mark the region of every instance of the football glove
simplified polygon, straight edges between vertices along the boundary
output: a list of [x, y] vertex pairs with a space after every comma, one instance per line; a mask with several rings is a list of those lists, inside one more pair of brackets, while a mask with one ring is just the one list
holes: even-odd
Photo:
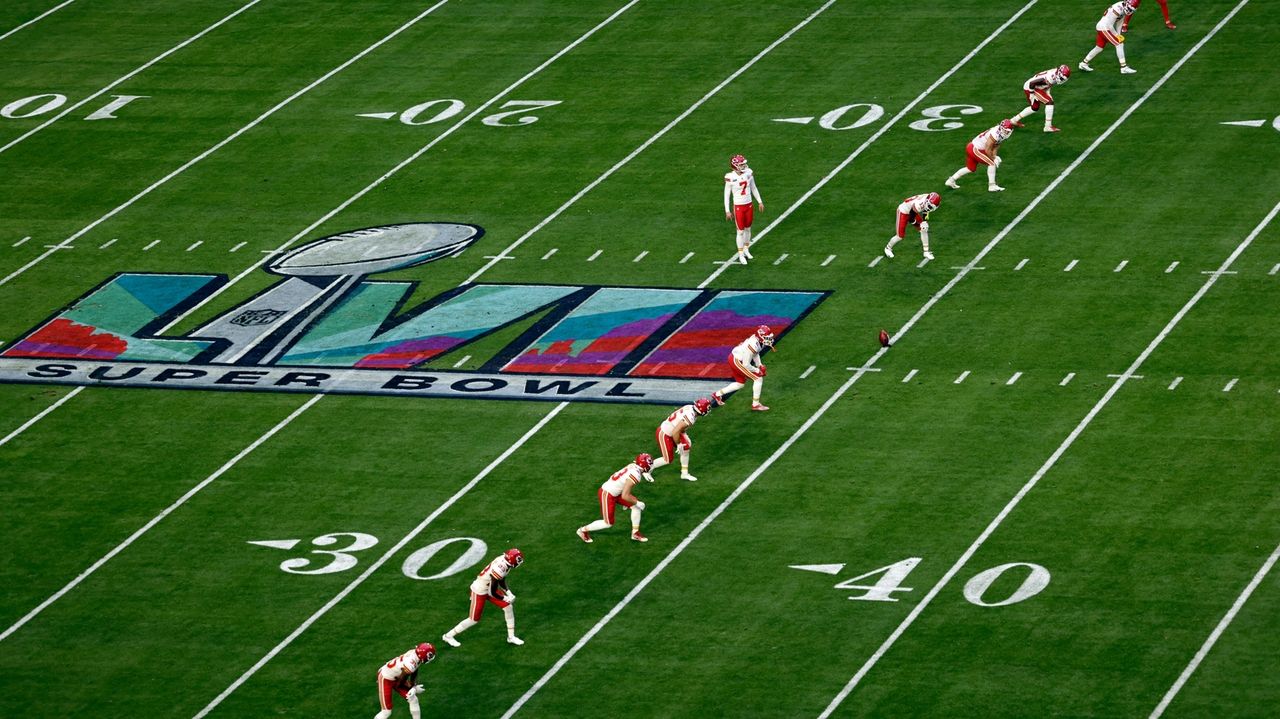
[[412, 696], [419, 695], [425, 692], [424, 685], [418, 684], [411, 687], [408, 691], [408, 696]]
[[759, 372], [761, 376], [762, 377], [766, 376], [767, 372], [767, 368], [764, 364], [760, 364], [759, 368]]
[[515, 599], [515, 595], [511, 592], [507, 592], [504, 596], [503, 601], [509, 603], [513, 603]]
[[644, 511], [646, 507], [645, 503], [643, 501], [637, 500], [634, 506], [641, 511]]

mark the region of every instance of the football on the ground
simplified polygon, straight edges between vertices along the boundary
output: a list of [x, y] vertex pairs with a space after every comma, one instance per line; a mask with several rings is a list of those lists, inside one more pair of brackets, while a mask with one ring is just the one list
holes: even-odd
[[886, 330], [881, 329], [879, 335], [879, 341], [882, 347], [886, 347], [886, 348], [890, 346], [890, 337]]

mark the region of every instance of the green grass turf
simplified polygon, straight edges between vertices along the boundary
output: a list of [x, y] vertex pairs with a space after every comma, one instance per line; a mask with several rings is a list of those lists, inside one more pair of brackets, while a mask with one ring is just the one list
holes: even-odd
[[[1101, 397], [1113, 381], [1274, 204], [1280, 137], [1272, 130], [1218, 125], [1278, 111], [1266, 48], [1280, 40], [1277, 10], [1255, 0], [1076, 170], [859, 382], [526, 706], [520, 716], [815, 716]], [[811, 415], [874, 350], [874, 330], [899, 327], [1234, 5], [1218, 0], [1172, 7], [1180, 30], [1171, 34], [1145, 6], [1129, 39], [1136, 76], [1120, 77], [1109, 54], [1058, 91], [1060, 136], [1038, 133], [1038, 114], [1005, 146], [1001, 196], [971, 176], [933, 217], [936, 262], [920, 270], [913, 237], [872, 269], [901, 196], [941, 188], [971, 136], [1019, 108], [1025, 76], [1084, 54], [1097, 8], [1041, 2], [920, 105], [980, 104], [959, 130], [923, 134], [899, 123], [764, 239], [751, 266], [730, 268], [714, 286], [835, 291], [768, 359], [767, 415], [748, 413], [742, 396], [695, 427], [697, 485], [680, 482], [670, 467], [644, 488], [646, 546], [626, 541], [625, 519], [584, 548], [571, 531], [592, 518], [597, 483], [651, 443], [663, 407], [571, 405], [236, 691], [214, 716], [336, 716], [376, 711], [371, 678], [378, 663], [418, 641], [436, 640], [442, 658], [424, 670], [426, 716], [499, 716]], [[1272, 226], [1179, 326], [1057, 464], [841, 706], [839, 716], [1146, 716], [1280, 539], [1275, 516], [1276, 290], [1277, 230]], [[331, 396], [317, 403], [0, 646], [0, 715], [191, 716], [546, 415], [554, 404]], [[0, 338], [14, 338], [115, 271], [241, 272], [457, 121], [416, 127], [355, 116], [452, 96], [475, 108], [617, 9], [622, 3], [452, 3], [0, 290]], [[944, 7], [838, 2], [485, 274], [484, 281], [697, 286], [732, 247], [717, 180], [730, 153], [748, 154], [767, 203], [757, 234], [880, 126], [837, 132], [770, 121], [875, 101], [893, 115], [1022, 5], [963, 1]], [[421, 282], [415, 302], [457, 285], [820, 5], [792, 0], [747, 13], [735, 3], [641, 3], [509, 96], [564, 101], [524, 128], [489, 128], [474, 120], [310, 235], [419, 218], [476, 222], [488, 235], [460, 258], [395, 274]], [[0, 272], [10, 273], [415, 15], [426, 4], [306, 2], [261, 5], [117, 90], [155, 96], [118, 121], [85, 124], [72, 115], [1, 156], [4, 208], [0, 241]], [[8, 626], [303, 404], [305, 397], [89, 388], [0, 449], [2, 625]], [[5, 97], [48, 91], [89, 93], [234, 9], [235, 4], [91, 3], [85, 0], [0, 44]], [[1264, 716], [1277, 697], [1272, 575], [1171, 707], [1169, 716]], [[524, 648], [507, 647], [496, 610], [450, 650], [437, 637], [464, 615], [469, 571], [438, 581], [412, 581], [399, 572], [410, 551], [452, 536], [523, 548], [530, 561], [511, 576]], [[356, 570], [321, 576], [290, 576], [277, 567], [292, 553], [248, 545], [247, 540], [310, 538], [333, 531], [377, 535]], [[1038, 562], [1053, 575], [1043, 593], [1008, 607], [975, 607], [960, 590], [977, 571], [1008, 562]], [[834, 582], [911, 557], [922, 557], [895, 603], [850, 602]], [[35, 386], [0, 386], [0, 432], [7, 434], [69, 390]], [[190, 328], [274, 282], [257, 271], [183, 325]], [[48, 681], [82, 653], [96, 663], [51, 700]], [[835, 578], [786, 568], [789, 564], [846, 563]], [[0, 139], [35, 123], [0, 119]], [[1008, 576], [989, 591], [997, 599], [1016, 585]]]

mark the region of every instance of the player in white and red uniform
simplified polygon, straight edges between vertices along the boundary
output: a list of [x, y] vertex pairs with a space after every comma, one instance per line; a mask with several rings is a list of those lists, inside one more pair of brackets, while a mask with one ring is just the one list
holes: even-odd
[[1044, 128], [1045, 133], [1061, 131], [1052, 122], [1054, 110], [1054, 101], [1050, 91], [1052, 87], [1067, 82], [1070, 75], [1070, 67], [1066, 64], [1038, 73], [1027, 80], [1023, 86], [1024, 94], [1029, 105], [1011, 119], [1015, 127], [1024, 127], [1021, 120], [1039, 110], [1042, 105], [1045, 109]]
[[671, 413], [660, 425], [655, 432], [661, 455], [653, 461], [653, 470], [671, 463], [675, 454], [679, 454], [681, 467], [680, 479], [697, 482], [697, 478], [689, 473], [689, 466], [691, 451], [691, 438], [687, 431], [696, 422], [698, 418], [707, 414], [711, 406], [711, 401], [706, 398], [699, 398], [695, 402], [683, 406]]
[[632, 526], [631, 539], [638, 542], [648, 542], [647, 538], [640, 532], [641, 515], [646, 505], [634, 495], [633, 490], [641, 479], [653, 482], [652, 476], [648, 473], [653, 467], [653, 459], [648, 453], [638, 454], [634, 461], [616, 472], [599, 487], [598, 496], [601, 518], [576, 529], [577, 536], [586, 543], [593, 543], [590, 532], [602, 530], [614, 526], [616, 507], [620, 505], [625, 509], [630, 509]]
[[762, 214], [764, 210], [763, 202], [755, 181], [753, 171], [748, 167], [745, 157], [739, 154], [731, 158], [731, 172], [725, 173], [724, 206], [726, 220], [734, 221], [737, 229], [736, 239], [739, 262], [745, 265], [752, 257], [750, 250], [753, 216], [752, 199], [753, 196]]
[[[1157, 0], [1161, 8], [1166, 27], [1171, 30], [1175, 30], [1176, 26], [1171, 20], [1168, 5], [1168, 0]], [[1123, 33], [1129, 32], [1129, 23], [1132, 16], [1125, 18], [1122, 28]], [[1136, 10], [1139, 5], [1138, 0], [1134, 0], [1133, 5]]]
[[915, 226], [920, 233], [923, 250], [923, 255], [926, 260], [933, 260], [934, 256], [929, 247], [929, 214], [938, 208], [941, 200], [940, 195], [935, 192], [915, 195], [905, 199], [897, 208], [896, 231], [884, 249], [884, 254], [890, 258], [894, 257], [893, 246], [904, 238], [908, 226]]
[[424, 692], [423, 686], [417, 683], [417, 677], [420, 666], [430, 662], [436, 658], [435, 646], [429, 643], [421, 643], [414, 648], [390, 660], [380, 667], [377, 673], [378, 692], [381, 711], [375, 715], [375, 719], [387, 719], [392, 716], [392, 704], [393, 694], [398, 693], [408, 702], [410, 712], [413, 719], [421, 719], [418, 696]]
[[518, 548], [512, 548], [493, 559], [477, 576], [470, 586], [470, 611], [468, 617], [460, 622], [442, 637], [445, 642], [454, 647], [461, 646], [454, 636], [479, 623], [486, 603], [491, 603], [503, 610], [507, 627], [508, 643], [521, 646], [524, 642], [515, 635], [515, 622], [514, 611], [511, 605], [516, 598], [507, 585], [507, 576], [512, 569], [521, 565], [525, 559]]
[[996, 169], [1002, 161], [998, 156], [999, 146], [1012, 135], [1014, 126], [1010, 120], [1005, 119], [995, 126], [979, 134], [966, 146], [966, 165], [955, 172], [945, 182], [946, 186], [959, 190], [958, 179], [975, 171], [979, 165], [986, 165], [989, 183], [988, 189], [991, 193], [1005, 190], [996, 183]]
[[1090, 62], [1101, 53], [1108, 44], [1115, 46], [1122, 74], [1133, 74], [1137, 71], [1127, 65], [1125, 54], [1123, 27], [1127, 20], [1137, 9], [1137, 0], [1123, 0], [1110, 5], [1096, 25], [1095, 46], [1079, 64], [1079, 68], [1087, 72], [1093, 72]]
[[751, 410], [756, 411], [766, 411], [770, 408], [760, 403], [763, 381], [766, 374], [766, 368], [760, 358], [764, 350], [774, 348], [774, 336], [768, 325], [760, 325], [755, 333], [733, 348], [729, 357], [730, 368], [734, 381], [723, 388], [713, 393], [712, 397], [718, 405], [723, 405], [727, 396], [743, 388], [749, 379], [753, 381], [753, 398]]

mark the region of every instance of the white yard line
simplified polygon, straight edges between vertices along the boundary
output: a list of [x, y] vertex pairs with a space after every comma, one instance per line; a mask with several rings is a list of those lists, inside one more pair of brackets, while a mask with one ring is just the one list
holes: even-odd
[[0, 447], [2, 447], [14, 438], [77, 395], [85, 388], [81, 386], [75, 388], [60, 398], [4, 437], [0, 441]]
[[1265, 578], [1280, 558], [1280, 545], [1278, 545], [1255, 574], [1251, 580], [1196, 653], [1192, 659], [1149, 716], [1149, 719], [1158, 719], [1164, 712], [1216, 643], [1254, 591]]
[[[753, 236], [752, 245], [757, 244], [767, 236], [773, 228], [785, 220], [814, 194], [820, 190], [905, 116], [913, 111], [926, 97], [963, 67], [984, 48], [1025, 13], [1037, 4], [1038, 0], [1030, 0], [957, 63], [919, 94], [873, 133], [840, 163], [825, 176], [772, 221], [758, 234]], [[698, 289], [705, 288], [730, 266], [728, 263], [721, 265]], [[874, 266], [878, 259], [868, 266]]]
[[32, 19], [19, 25], [0, 36], [0, 41], [5, 39], [25, 28], [36, 23], [59, 10], [73, 3], [76, 0], [63, 0], [65, 1], [49, 9]]
[[[260, 2], [262, 0], [249, 0], [249, 2], [197, 33], [91, 94], [64, 109], [38, 125], [0, 147], [0, 154], [8, 150], [78, 109], [124, 83], [238, 16]], [[2, 41], [8, 34], [0, 37]]]
[[[881, 347], [862, 367], [850, 368], [855, 373], [768, 458], [742, 482], [634, 587], [563, 654], [503, 715], [501, 719], [510, 719], [624, 609], [725, 511], [802, 436], [866, 373], [881, 371], [873, 366], [889, 349]], [[952, 75], [1035, 4], [1039, 0], [1031, 0], [995, 30], [972, 51], [929, 87], [931, 91]], [[774, 227], [834, 177], [836, 172], [846, 167], [870, 142], [864, 144], [821, 180], [768, 226], [767, 230]], [[699, 287], [704, 287], [722, 273], [726, 265], [722, 264]], [[906, 114], [905, 109], [872, 137], [878, 137], [897, 119]], [[908, 109], [922, 101], [927, 93], [922, 93], [909, 105]], [[983, 255], [994, 246], [993, 242], [984, 250]], [[918, 320], [923, 310], [911, 321]], [[970, 265], [977, 265], [976, 259]]]
[[[433, 11], [445, 4], [449, 0], [440, 1], [311, 83], [294, 93], [211, 147], [181, 165], [116, 207], [71, 235], [65, 242], [71, 242], [89, 232], [102, 223], [126, 209], [155, 190], [213, 154], [297, 99], [328, 80], [414, 25]], [[1, 287], [31, 269], [56, 252], [50, 249], [0, 280]]]
[[[1095, 404], [1052, 454], [995, 517], [965, 551], [858, 670], [819, 717], [825, 719], [843, 702], [866, 675], [959, 572], [1021, 502], [1068, 450], [1102, 410], [1189, 312], [1217, 282], [1220, 274], [1209, 275], [1205, 282], [1144, 349], [1127, 369]], [[1280, 212], [1279, 202], [1242, 242], [1235, 249], [1223, 263], [1220, 269], [1226, 270]], [[1164, 77], [1169, 76], [1244, 6], [1249, 0], [1242, 1]]]
[[[829, 0], [802, 21], [757, 54], [696, 101], [651, 137], [567, 201], [547, 218], [510, 244], [501, 254], [507, 254], [521, 245], [532, 235], [567, 209], [666, 134], [732, 82], [830, 7], [837, 0]], [[493, 266], [494, 262], [490, 262], [482, 267], [465, 282], [469, 283]]]
[[418, 536], [442, 514], [464, 497], [487, 476], [533, 437], [552, 419], [570, 403], [561, 402], [539, 420], [534, 426], [477, 474], [369, 566], [347, 585], [254, 664], [195, 715], [195, 719], [200, 719], [206, 716], [317, 621], [360, 586], [382, 566]]
[[[0, 643], [6, 639], [49, 606], [73, 589], [166, 517], [264, 443], [322, 398], [325, 395], [316, 395], [303, 404], [201, 482], [190, 489], [178, 499], [98, 560], [0, 634]], [[59, 402], [65, 401], [73, 394], [69, 394]]]

